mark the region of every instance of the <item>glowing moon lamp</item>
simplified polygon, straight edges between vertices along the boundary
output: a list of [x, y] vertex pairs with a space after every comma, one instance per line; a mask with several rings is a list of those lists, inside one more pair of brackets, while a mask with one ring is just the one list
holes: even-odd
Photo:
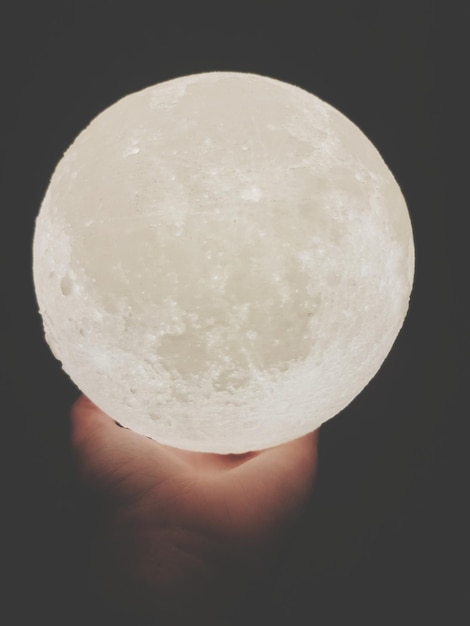
[[72, 144], [56, 167], [37, 219], [34, 243], [34, 279], [47, 342], [69, 376], [92, 401], [125, 426], [167, 445], [198, 451], [237, 453], [274, 446], [306, 434], [345, 408], [378, 371], [398, 334], [407, 311], [414, 270], [414, 247], [409, 215], [398, 185], [374, 146], [357, 127], [334, 108], [298, 87], [254, 74], [215, 72], [176, 78], [125, 97], [97, 116]]

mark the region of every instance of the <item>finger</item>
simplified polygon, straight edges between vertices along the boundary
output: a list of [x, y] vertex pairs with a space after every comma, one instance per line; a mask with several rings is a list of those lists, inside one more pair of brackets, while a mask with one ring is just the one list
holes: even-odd
[[77, 448], [89, 445], [100, 445], [105, 440], [114, 439], [115, 432], [119, 428], [116, 422], [100, 409], [90, 400], [83, 394], [75, 401], [71, 409], [70, 417], [71, 433], [70, 432], [72, 447]]
[[[230, 499], [225, 503], [234, 521], [234, 531], [245, 538], [250, 537], [259, 545], [266, 541], [270, 542], [287, 528], [290, 523], [298, 517], [299, 512], [303, 510], [312, 494], [316, 476], [317, 458], [318, 430], [281, 445], [260, 451], [249, 460], [225, 474], [225, 489], [230, 483]], [[243, 511], [243, 516], [236, 512]]]
[[73, 405], [71, 411], [71, 445], [83, 477], [93, 479], [100, 475], [108, 475], [130, 471], [136, 471], [150, 481], [162, 480], [166, 477], [174, 474], [176, 470], [174, 457], [165, 447], [152, 440], [129, 429], [120, 426], [109, 416], [86, 397], [82, 394]]
[[79, 473], [86, 482], [95, 483], [95, 487], [99, 487], [98, 483], [106, 474], [107, 468], [113, 468], [121, 447], [119, 435], [123, 429], [118, 427], [115, 421], [102, 411], [90, 400], [82, 394], [73, 405], [70, 414], [70, 439], [72, 451]]
[[316, 463], [317, 452], [319, 433], [319, 428], [317, 430], [283, 444], [262, 450], [252, 456], [249, 462], [251, 466], [265, 467], [272, 466], [280, 466], [284, 467], [288, 466], [303, 467], [306, 471]]
[[247, 462], [234, 470], [246, 478], [250, 477], [270, 480], [273, 484], [277, 484], [280, 490], [291, 493], [296, 497], [300, 497], [311, 490], [315, 478], [318, 461], [318, 448], [319, 428], [309, 434], [286, 443], [261, 451]]

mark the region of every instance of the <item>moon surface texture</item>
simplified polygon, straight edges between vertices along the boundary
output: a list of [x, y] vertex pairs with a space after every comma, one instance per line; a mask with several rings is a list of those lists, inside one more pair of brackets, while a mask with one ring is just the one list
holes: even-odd
[[374, 146], [353, 123], [324, 101], [298, 87], [255, 74], [212, 72], [177, 78], [126, 96], [98, 115], [76, 139], [56, 167], [37, 218], [34, 245], [34, 281], [47, 342], [69, 376], [94, 403], [126, 427], [168, 445], [201, 452], [238, 453], [271, 447], [309, 433], [347, 406], [377, 372], [391, 348], [406, 316], [414, 272], [414, 248], [410, 219], [400, 188]]

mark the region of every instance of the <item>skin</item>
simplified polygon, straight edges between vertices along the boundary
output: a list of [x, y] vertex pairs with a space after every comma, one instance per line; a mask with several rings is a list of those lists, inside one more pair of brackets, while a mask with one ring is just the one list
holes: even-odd
[[86, 488], [99, 504], [99, 522], [91, 555], [97, 591], [109, 602], [136, 613], [165, 618], [165, 624], [193, 623], [196, 615], [206, 624], [221, 623], [221, 616], [230, 612], [231, 604], [262, 575], [277, 544], [299, 516], [311, 493], [316, 473], [318, 431], [275, 448], [241, 455], [223, 455], [189, 452], [165, 446], [120, 426], [82, 395], [71, 409], [71, 443], [78, 473]]

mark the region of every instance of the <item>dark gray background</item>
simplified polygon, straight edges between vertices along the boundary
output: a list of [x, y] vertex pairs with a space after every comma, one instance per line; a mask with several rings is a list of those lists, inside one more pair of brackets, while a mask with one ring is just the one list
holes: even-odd
[[54, 167], [69, 144], [96, 114], [126, 94], [173, 77], [210, 70], [250, 71], [280, 79], [307, 89], [341, 110], [369, 136], [393, 172], [408, 202], [416, 243], [416, 279], [409, 314], [396, 345], [377, 376], [349, 407], [321, 428], [319, 477], [315, 496], [295, 533], [288, 540], [258, 599], [240, 608], [239, 624], [461, 624], [469, 618], [464, 595], [467, 586], [468, 412], [465, 393], [468, 379], [468, 289], [466, 244], [468, 201], [468, 138], [463, 97], [469, 72], [464, 3], [350, 0], [323, 2], [259, 2], [245, 3], [170, 2], [20, 3], [1, 9], [1, 226], [1, 275], [2, 455], [6, 462], [3, 519], [7, 524], [5, 570], [13, 585], [7, 596], [14, 601], [15, 617], [4, 623], [30, 624], [32, 615], [51, 624], [108, 624], [112, 613], [92, 596], [83, 555], [94, 512], [76, 484], [68, 447], [68, 408], [78, 393], [44, 343], [31, 277], [31, 245], [34, 221]]

